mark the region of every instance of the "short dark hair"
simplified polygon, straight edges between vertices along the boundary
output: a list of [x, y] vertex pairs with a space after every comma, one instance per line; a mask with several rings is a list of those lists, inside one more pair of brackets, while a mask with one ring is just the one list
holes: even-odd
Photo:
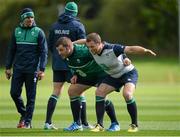
[[96, 43], [101, 43], [101, 38], [99, 34], [95, 33], [91, 33], [87, 35], [86, 42], [91, 42], [92, 41]]
[[71, 45], [72, 42], [70, 38], [66, 37], [60, 37], [57, 41], [56, 43], [56, 47], [59, 47], [59, 45], [63, 45], [63, 47], [68, 47], [66, 46]]

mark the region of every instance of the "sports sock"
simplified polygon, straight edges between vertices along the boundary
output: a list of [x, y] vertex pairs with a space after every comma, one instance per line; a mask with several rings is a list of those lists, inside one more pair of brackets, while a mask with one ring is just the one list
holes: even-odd
[[46, 123], [47, 123], [51, 124], [52, 120], [51, 122], [52, 119], [52, 116], [55, 109], [58, 98], [59, 97], [55, 95], [51, 95], [48, 101], [47, 108], [46, 119]]
[[130, 99], [132, 100], [126, 101], [127, 105], [127, 108], [130, 115], [132, 124], [136, 124], [134, 125], [138, 126], [137, 121], [137, 108], [136, 103], [134, 98]]
[[86, 100], [85, 96], [80, 96], [80, 100], [82, 105], [81, 106], [81, 121], [83, 125], [88, 126], [87, 118], [86, 109]]
[[70, 97], [70, 103], [73, 116], [74, 122], [75, 122], [79, 125], [81, 125], [80, 116], [81, 118], [81, 104], [80, 97], [78, 96], [74, 97]]
[[97, 123], [101, 125], [103, 128], [103, 120], [105, 109], [105, 98], [104, 97], [96, 96], [96, 109]]
[[105, 109], [107, 114], [111, 120], [111, 123], [115, 123], [119, 124], [117, 120], [115, 111], [113, 103], [109, 100], [106, 100], [105, 103]]

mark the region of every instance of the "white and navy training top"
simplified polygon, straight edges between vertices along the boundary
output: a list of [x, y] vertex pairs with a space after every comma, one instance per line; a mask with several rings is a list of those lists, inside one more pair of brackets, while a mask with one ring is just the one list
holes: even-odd
[[122, 76], [124, 74], [134, 69], [134, 66], [131, 64], [127, 66], [126, 67], [123, 63], [123, 57], [125, 46], [123, 46], [118, 44], [114, 44], [106, 43], [105, 41], [104, 46], [100, 54], [93, 55], [95, 54], [91, 53], [98, 65], [100, 65], [106, 73], [107, 73], [112, 76], [110, 77], [118, 78]]

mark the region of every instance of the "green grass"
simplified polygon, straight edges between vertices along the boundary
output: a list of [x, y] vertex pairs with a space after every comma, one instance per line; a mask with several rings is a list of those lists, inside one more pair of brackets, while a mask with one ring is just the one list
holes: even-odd
[[[139, 127], [140, 131], [136, 133], [128, 133], [127, 130], [128, 126], [130, 123], [130, 119], [127, 112], [125, 103], [121, 93], [114, 92], [108, 96], [113, 102], [115, 106], [117, 117], [121, 125], [121, 131], [117, 132], [107, 132], [95, 133], [88, 131], [79, 132], [75, 132], [71, 133], [62, 131], [63, 128], [68, 126], [72, 122], [72, 118], [71, 111], [69, 105], [69, 99], [67, 93], [68, 84], [65, 85], [65, 88], [60, 99], [59, 100], [53, 118], [53, 123], [60, 129], [57, 131], [43, 131], [43, 126], [45, 118], [47, 101], [52, 91], [52, 74], [51, 67], [47, 67], [46, 76], [44, 80], [38, 83], [38, 87], [36, 99], [36, 105], [33, 119], [32, 123], [34, 128], [29, 130], [15, 128], [19, 118], [19, 116], [16, 110], [13, 102], [9, 94], [10, 85], [10, 81], [6, 80], [3, 74], [4, 70], [0, 70], [0, 128], [0, 136], [180, 136], [180, 66], [174, 62], [155, 61], [155, 62], [150, 61], [146, 62], [140, 61], [134, 63], [137, 68], [139, 72], [139, 82], [135, 93], [135, 97], [138, 105]], [[87, 105], [87, 112], [88, 120], [91, 124], [95, 124], [96, 120], [94, 105], [95, 100], [94, 93], [94, 87], [86, 91]], [[107, 116], [105, 114], [104, 125], [107, 129], [110, 123], [110, 122]], [[23, 91], [23, 97], [25, 97], [25, 93]]]

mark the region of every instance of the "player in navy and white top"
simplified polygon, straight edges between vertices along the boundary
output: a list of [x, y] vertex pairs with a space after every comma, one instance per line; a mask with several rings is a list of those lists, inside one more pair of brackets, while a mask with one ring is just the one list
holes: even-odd
[[92, 54], [94, 58], [99, 65], [103, 68], [105, 72], [109, 74], [114, 78], [118, 78], [124, 74], [134, 69], [134, 66], [131, 64], [127, 66], [125, 66], [123, 62], [123, 58], [122, 54], [125, 54], [123, 53], [124, 51], [124, 46], [122, 46], [118, 44], [116, 44], [104, 43], [104, 46], [101, 53], [99, 54]]
[[131, 123], [128, 132], [137, 132], [138, 130], [137, 115], [137, 109], [135, 100], [133, 96], [138, 78], [138, 74], [135, 68], [132, 64], [128, 66], [124, 66], [122, 62], [122, 56], [124, 53], [127, 54], [143, 54], [147, 53], [156, 56], [156, 54], [152, 51], [148, 49], [144, 48], [140, 46], [124, 46], [117, 44], [112, 44], [104, 42], [101, 41], [101, 37], [96, 33], [92, 33], [88, 35], [87, 34], [86, 45], [87, 45], [95, 60], [97, 64], [101, 66], [110, 76], [107, 76], [96, 90], [96, 107], [97, 123], [96, 127], [92, 130], [96, 132], [101, 131], [103, 125], [104, 107], [105, 97], [114, 90], [119, 91], [119, 90], [123, 85], [123, 97], [124, 97], [127, 104], [127, 108], [131, 118]]

